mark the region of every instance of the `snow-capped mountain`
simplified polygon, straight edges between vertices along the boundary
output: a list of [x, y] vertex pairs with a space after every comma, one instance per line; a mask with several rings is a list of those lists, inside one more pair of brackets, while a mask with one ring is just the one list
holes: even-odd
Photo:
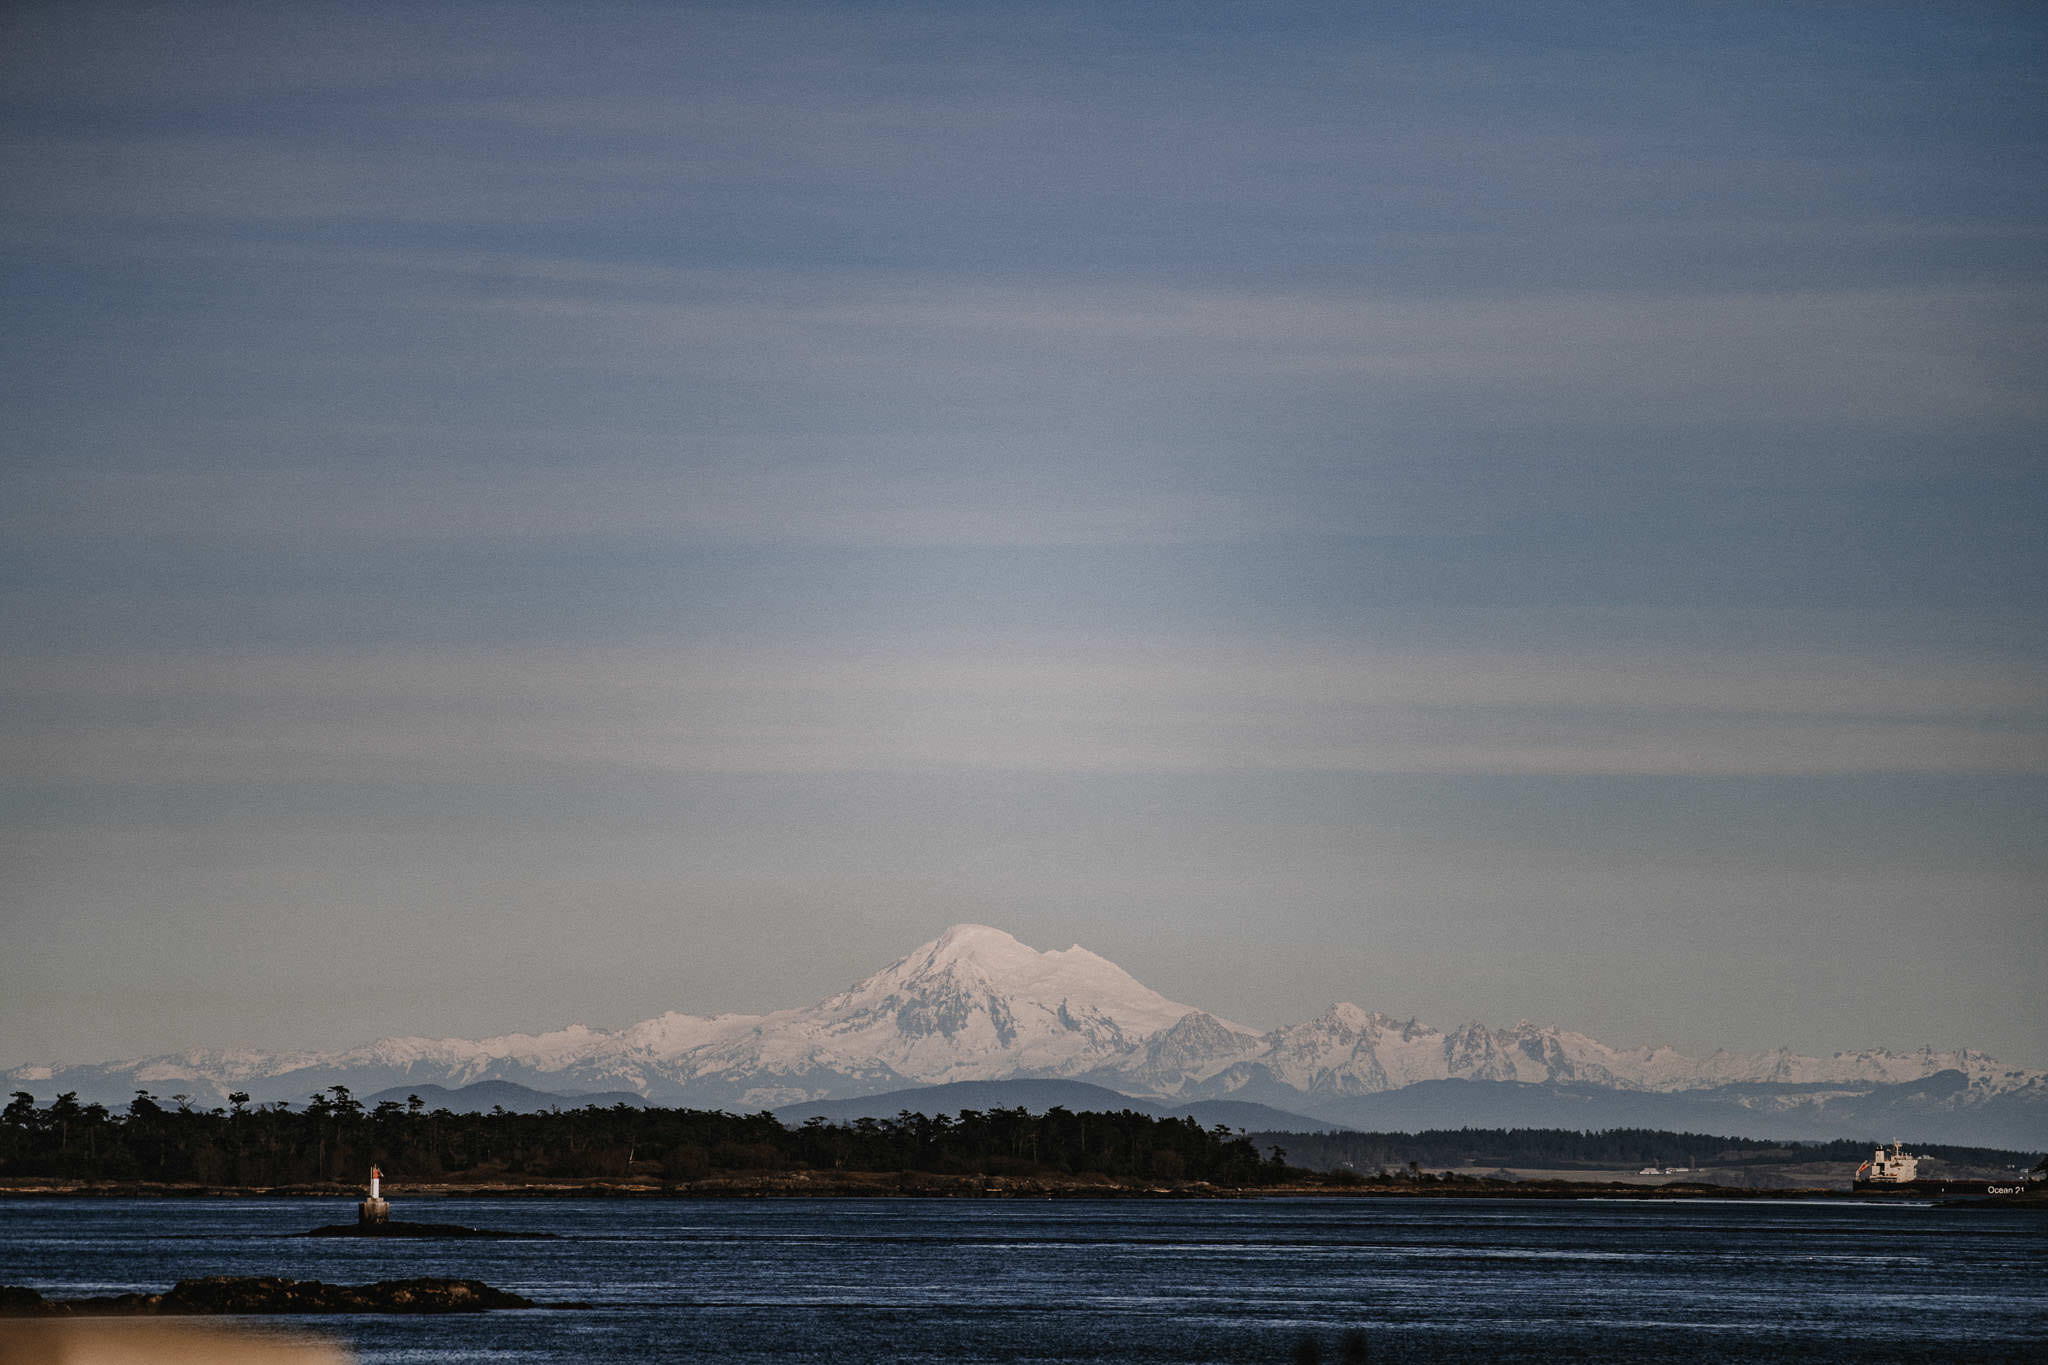
[[[1340, 1003], [1312, 1021], [1272, 1030], [1247, 1049], [1237, 1037], [1218, 1036], [1206, 1059], [1187, 1048], [1176, 1055], [1180, 1093], [1228, 1094], [1256, 1075], [1307, 1095], [1356, 1096], [1397, 1089], [1427, 1081], [1462, 1080], [1545, 1084], [1578, 1083], [1615, 1089], [1667, 1093], [1741, 1084], [1896, 1083], [1917, 1080], [1944, 1071], [1959, 1071], [1974, 1085], [2000, 1089], [2022, 1084], [2035, 1073], [2008, 1067], [1974, 1050], [1898, 1052], [1874, 1050], [1814, 1059], [1782, 1050], [1757, 1054], [1717, 1053], [1697, 1059], [1668, 1048], [1616, 1049], [1581, 1033], [1522, 1022], [1504, 1030], [1473, 1023], [1445, 1031], [1411, 1020], [1403, 1021]], [[1130, 1079], [1141, 1084], [1167, 1079], [1151, 1067], [1138, 1067]]]
[[998, 929], [961, 924], [881, 972], [815, 1006], [770, 1014], [674, 1060], [667, 1078], [690, 1088], [742, 1089], [733, 1098], [749, 1106], [826, 1098], [823, 1089], [854, 1093], [903, 1085], [1030, 1076], [1066, 1078], [1094, 1069], [1108, 1058], [1125, 1056], [1190, 1013], [1191, 1007], [1168, 1001], [1113, 964], [1077, 945], [1062, 952], [1037, 952]]
[[762, 1015], [695, 1016], [671, 1012], [611, 1033], [576, 1025], [540, 1035], [516, 1034], [476, 1041], [398, 1037], [330, 1053], [195, 1050], [134, 1061], [79, 1067], [26, 1067], [7, 1074], [11, 1084], [39, 1089], [75, 1089], [88, 1098], [125, 1099], [140, 1086], [214, 1105], [235, 1089], [265, 1099], [303, 1100], [314, 1090], [339, 1082], [358, 1092], [411, 1083], [455, 1087], [493, 1078], [560, 1090], [631, 1090], [653, 1099], [754, 1107], [863, 1094], [921, 1084], [1029, 1076], [1070, 1077], [1141, 1052], [1145, 1044], [1196, 1011], [1165, 999], [1115, 965], [1077, 945], [1062, 952], [1038, 952], [996, 928], [959, 924], [899, 961], [819, 1004]]
[[1662, 1095], [1734, 1107], [1732, 1117], [1815, 1119], [1824, 1110], [1858, 1124], [1862, 1101], [1906, 1086], [1929, 1113], [1955, 1114], [1996, 1104], [2029, 1124], [2048, 1111], [2048, 1078], [1969, 1051], [1861, 1052], [1816, 1059], [1784, 1051], [1690, 1057], [1668, 1048], [1616, 1049], [1580, 1033], [1523, 1022], [1502, 1030], [1473, 1022], [1447, 1031], [1342, 1004], [1307, 1022], [1261, 1033], [1164, 998], [1115, 965], [1081, 947], [1041, 953], [986, 925], [959, 925], [890, 966], [817, 1005], [759, 1015], [663, 1015], [617, 1031], [572, 1027], [472, 1041], [397, 1037], [335, 1052], [195, 1051], [100, 1065], [23, 1067], [5, 1075], [9, 1088], [119, 1102], [141, 1087], [212, 1107], [233, 1091], [296, 1102], [338, 1083], [361, 1095], [395, 1086], [508, 1081], [556, 1092], [631, 1091], [656, 1102], [753, 1109], [957, 1082], [1050, 1078], [1088, 1081], [1143, 1099], [1253, 1101], [1342, 1121], [1391, 1111], [1383, 1097], [1405, 1091], [1446, 1104], [1481, 1093], [1442, 1085], [1491, 1086], [1489, 1104], [1542, 1087], [1549, 1096]]

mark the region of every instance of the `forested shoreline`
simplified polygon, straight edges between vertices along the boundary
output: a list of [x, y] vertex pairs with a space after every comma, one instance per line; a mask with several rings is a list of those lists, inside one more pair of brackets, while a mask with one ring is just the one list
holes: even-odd
[[[228, 1108], [198, 1109], [176, 1095], [167, 1103], [144, 1091], [119, 1110], [64, 1094], [45, 1104], [18, 1090], [0, 1114], [0, 1178], [40, 1177], [71, 1181], [138, 1182], [248, 1188], [357, 1182], [374, 1162], [396, 1180], [417, 1183], [487, 1179], [613, 1179], [681, 1185], [724, 1176], [824, 1172], [1091, 1178], [1258, 1189], [1282, 1185], [1441, 1180], [1438, 1171], [1488, 1166], [1606, 1170], [1643, 1165], [1855, 1162], [1869, 1152], [1859, 1141], [1797, 1144], [1638, 1129], [1600, 1131], [1468, 1129], [1402, 1133], [1251, 1134], [1140, 1113], [1005, 1109], [788, 1126], [773, 1115], [612, 1105], [529, 1113], [429, 1111], [419, 1099], [366, 1106], [338, 1085], [295, 1107], [282, 1101], [256, 1105], [237, 1093]], [[2003, 1166], [2023, 1154], [1990, 1149], [1932, 1146], [1920, 1150], [1936, 1159]]]
[[800, 1170], [1006, 1175], [1085, 1175], [1254, 1187], [1303, 1177], [1274, 1150], [1261, 1151], [1243, 1134], [1133, 1112], [1077, 1114], [1058, 1108], [1037, 1116], [1018, 1109], [786, 1126], [772, 1114], [610, 1106], [523, 1113], [460, 1113], [389, 1101], [367, 1108], [337, 1085], [297, 1109], [281, 1101], [257, 1106], [236, 1094], [230, 1108], [202, 1110], [142, 1093], [119, 1111], [64, 1095], [45, 1106], [19, 1091], [0, 1114], [0, 1175], [257, 1187], [357, 1180], [375, 1162], [396, 1180], [425, 1181], [481, 1175], [577, 1178], [636, 1177], [686, 1183], [720, 1173], [767, 1173]]

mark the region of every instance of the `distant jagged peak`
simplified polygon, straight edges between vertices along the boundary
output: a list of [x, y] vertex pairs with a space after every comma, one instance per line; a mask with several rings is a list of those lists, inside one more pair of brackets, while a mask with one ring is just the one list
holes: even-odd
[[477, 1046], [493, 1051], [507, 1051], [514, 1050], [535, 1051], [561, 1047], [575, 1048], [585, 1046], [596, 1040], [610, 1035], [578, 1022], [537, 1034], [520, 1032], [507, 1033], [478, 1040]]
[[1149, 1078], [1154, 1085], [1183, 1082], [1192, 1074], [1206, 1075], [1221, 1067], [1254, 1054], [1267, 1044], [1263, 1035], [1199, 1010], [1191, 1010], [1170, 1026], [1153, 1034], [1143, 1047], [1142, 1064], [1152, 1072]]
[[1569, 1046], [1598, 1048], [1603, 1052], [1619, 1055], [1630, 1050], [1615, 1048], [1583, 1032], [1566, 1028], [1556, 1024], [1542, 1024], [1522, 1018], [1506, 1033], [1517, 1039], [1537, 1038]]
[[1199, 1009], [1192, 1009], [1160, 1034], [1159, 1039], [1202, 1039], [1206, 1040], [1255, 1042], [1261, 1035], [1257, 1031], [1224, 1019]]
[[618, 1036], [624, 1046], [638, 1054], [654, 1058], [674, 1058], [702, 1045], [742, 1032], [759, 1023], [761, 1016], [730, 1013], [707, 1017], [669, 1011], [623, 1029]]
[[1422, 1027], [1414, 1020], [1402, 1021], [1380, 1012], [1367, 1010], [1353, 1002], [1336, 1002], [1322, 1013], [1296, 1029], [1311, 1029], [1355, 1035]]

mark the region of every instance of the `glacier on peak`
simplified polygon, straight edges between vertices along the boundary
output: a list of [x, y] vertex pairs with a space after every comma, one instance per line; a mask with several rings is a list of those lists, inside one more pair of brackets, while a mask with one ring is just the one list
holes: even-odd
[[[1081, 947], [1043, 953], [990, 926], [962, 924], [817, 1006], [765, 1015], [744, 1037], [733, 1038], [705, 1060], [726, 1075], [746, 1075], [758, 1082], [856, 1069], [866, 1077], [921, 1084], [1030, 1075], [1071, 1076], [1098, 1067], [1108, 1057], [1127, 1052], [1193, 1010], [1154, 993], [1116, 965]], [[792, 1099], [823, 1098], [796, 1085]]]
[[1109, 961], [1077, 944], [1063, 951], [1039, 952], [999, 929], [977, 924], [958, 924], [890, 966], [860, 982], [826, 1004], [923, 990], [941, 984], [1008, 997], [1026, 997], [1048, 1001], [1056, 997], [1078, 1001], [1085, 1007], [1118, 1019], [1120, 1025], [1152, 1030], [1169, 1026], [1193, 1008], [1166, 1000]]

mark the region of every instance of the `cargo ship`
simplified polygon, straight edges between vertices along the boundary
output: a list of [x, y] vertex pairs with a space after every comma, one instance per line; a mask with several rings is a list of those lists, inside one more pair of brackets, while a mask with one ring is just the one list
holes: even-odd
[[1891, 1194], [1943, 1196], [2019, 1194], [2027, 1188], [2027, 1182], [2017, 1175], [2007, 1180], [1924, 1178], [1919, 1175], [1919, 1157], [1906, 1151], [1896, 1139], [1889, 1147], [1878, 1145], [1870, 1159], [1860, 1165], [1852, 1180], [1852, 1190], [1859, 1194]]

